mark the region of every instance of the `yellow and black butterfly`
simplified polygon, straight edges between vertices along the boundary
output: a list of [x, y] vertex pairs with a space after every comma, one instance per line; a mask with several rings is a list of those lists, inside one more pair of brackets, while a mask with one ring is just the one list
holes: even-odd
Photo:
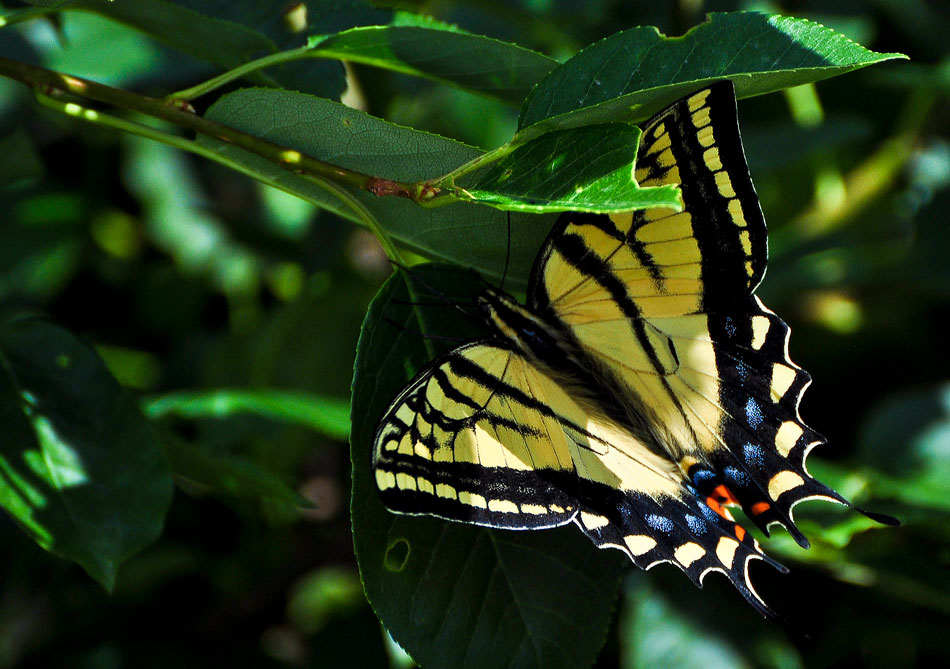
[[725, 508], [737, 504], [764, 532], [772, 522], [784, 525], [801, 546], [809, 545], [792, 520], [792, 506], [812, 497], [850, 504], [805, 471], [805, 456], [824, 439], [802, 422], [797, 407], [811, 377], [788, 359], [788, 327], [753, 294], [765, 271], [767, 252], [766, 226], [748, 170], [740, 138], [733, 85], [727, 81], [707, 87], [671, 105], [644, 125], [635, 178], [643, 186], [674, 184], [681, 188], [684, 210], [653, 209], [613, 215], [565, 214], [557, 221], [533, 266], [526, 306], [491, 288], [478, 298], [493, 334], [449, 351], [426, 366], [392, 402], [375, 435], [373, 458], [375, 481], [385, 506], [398, 513], [423, 514], [495, 528], [542, 529], [574, 522], [597, 546], [621, 549], [641, 568], [672, 561], [698, 585], [708, 571], [722, 571], [753, 606], [766, 615], [768, 609], [750, 585], [749, 560], [761, 559], [782, 570]]

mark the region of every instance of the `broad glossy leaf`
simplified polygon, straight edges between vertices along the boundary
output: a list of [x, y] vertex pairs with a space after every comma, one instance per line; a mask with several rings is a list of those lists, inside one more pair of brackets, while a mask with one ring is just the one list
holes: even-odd
[[640, 188], [633, 177], [640, 130], [634, 126], [622, 124], [606, 124], [551, 132], [540, 136], [519, 147], [504, 158], [488, 166], [465, 191], [477, 201], [493, 203], [501, 209], [542, 212], [559, 211], [613, 212], [664, 206], [679, 209], [682, 205], [678, 188], [671, 186]]
[[665, 37], [654, 27], [639, 27], [620, 32], [588, 47], [556, 69], [534, 89], [522, 108], [519, 128], [534, 126], [528, 134], [552, 128], [646, 119], [670, 103], [714, 81], [730, 77], [735, 84], [737, 97], [748, 97], [816, 81], [905, 55], [876, 53], [827, 28], [807, 20], [753, 12], [711, 13], [709, 20], [680, 37]]
[[225, 418], [233, 416], [251, 414], [274, 420], [300, 424], [333, 439], [346, 439], [349, 434], [349, 402], [344, 399], [318, 396], [301, 391], [275, 390], [222, 389], [206, 391], [180, 391], [152, 398], [143, 402], [142, 407], [145, 414], [153, 419], [171, 415], [187, 418]]
[[410, 15], [400, 14], [393, 25], [359, 27], [329, 36], [311, 38], [312, 56], [331, 57], [444, 81], [465, 89], [490, 95], [514, 104], [520, 104], [535, 84], [557, 65], [556, 61], [544, 55], [516, 45], [463, 31], [455, 27], [433, 21], [424, 21]]
[[[224, 96], [207, 111], [208, 118], [317, 158], [367, 174], [403, 181], [417, 181], [441, 176], [480, 155], [480, 150], [439, 136], [392, 124], [332, 101], [296, 93], [266, 89], [245, 89]], [[509, 258], [508, 278], [516, 285], [525, 285], [530, 267], [553, 221], [553, 216], [511, 215], [493, 208], [462, 203], [427, 209], [399, 197], [379, 198], [358, 189], [346, 190], [368, 209], [393, 239], [431, 259], [445, 260], [476, 269], [488, 276], [500, 277]], [[247, 151], [206, 136], [198, 140], [257, 178], [358, 222], [356, 214], [322, 187]]]
[[95, 352], [63, 328], [37, 319], [9, 321], [0, 328], [0, 410], [4, 427], [0, 439], [0, 504], [40, 546], [62, 557], [73, 560], [107, 588], [112, 587], [119, 564], [159, 536], [173, 490], [167, 462], [149, 423], [142, 417], [131, 397], [117, 384]]
[[[423, 333], [472, 338], [483, 332], [476, 321], [467, 322], [453, 307], [441, 303], [443, 299], [467, 305], [480, 285], [474, 277], [450, 268], [426, 266], [412, 270], [417, 281], [401, 273], [390, 278], [370, 307], [361, 334], [354, 377], [352, 450], [353, 488], [351, 508], [355, 548], [367, 597], [393, 638], [422, 665], [462, 667], [509, 666], [527, 667], [590, 666], [604, 640], [615, 600], [622, 555], [598, 550], [572, 527], [532, 532], [498, 531], [434, 519], [391, 514], [380, 504], [371, 473], [372, 441], [377, 424], [388, 405], [413, 373], [442, 349], [456, 345], [444, 339], [425, 339]], [[442, 324], [438, 333], [429, 326], [433, 322]], [[431, 307], [411, 306], [407, 303], [437, 304]]]

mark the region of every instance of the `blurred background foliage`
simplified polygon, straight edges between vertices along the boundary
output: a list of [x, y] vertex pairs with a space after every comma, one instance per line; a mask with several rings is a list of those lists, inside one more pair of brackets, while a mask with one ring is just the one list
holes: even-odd
[[[634, 25], [654, 25], [667, 34], [681, 34], [711, 11], [761, 9], [818, 20], [876, 51], [907, 53], [912, 63], [885, 64], [815, 86], [740, 102], [740, 120], [750, 165], [770, 228], [770, 267], [759, 295], [792, 326], [792, 357], [817, 380], [803, 399], [802, 415], [830, 442], [808, 462], [814, 473], [860, 504], [901, 517], [902, 528], [865, 532], [857, 515], [816, 503], [797, 510], [813, 548], [801, 552], [783, 535], [766, 546], [793, 569], [788, 577], [753, 567], [762, 594], [789, 622], [760, 622], [723, 579], [712, 577], [699, 593], [673, 568], [627, 573], [615, 621], [597, 666], [801, 667], [921, 665], [950, 660], [950, 368], [945, 342], [950, 313], [950, 56], [950, 7], [939, 0], [846, 0], [769, 3], [689, 0], [632, 3], [615, 0], [442, 1], [396, 4], [563, 59], [595, 40]], [[270, 388], [301, 390], [346, 402], [361, 319], [390, 266], [370, 233], [224, 168], [141, 138], [124, 136], [37, 107], [24, 86], [0, 78], [0, 315], [44, 313], [92, 344], [122, 384], [146, 398], [181, 389]], [[0, 517], [0, 667], [405, 666], [411, 663], [389, 640], [363, 598], [347, 519], [349, 456], [345, 441], [321, 436], [298, 424], [243, 414], [219, 418], [170, 420], [179, 440], [230, 466], [234, 480], [272, 472], [274, 495], [242, 495], [239, 487], [180, 479], [162, 538], [123, 566], [111, 596], [75, 565], [42, 552], [6, 517]], [[128, 28], [81, 11], [0, 29], [0, 54], [148, 94], [163, 95], [216, 73], [212, 65], [177, 53]], [[452, 137], [488, 149], [507, 141], [516, 127], [517, 109], [420, 79], [355, 66], [349, 69], [347, 100], [385, 119]], [[314, 504], [300, 511], [280, 482]]]

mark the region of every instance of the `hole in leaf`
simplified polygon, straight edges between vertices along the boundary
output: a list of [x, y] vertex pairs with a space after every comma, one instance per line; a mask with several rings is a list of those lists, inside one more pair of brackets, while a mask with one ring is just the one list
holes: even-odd
[[388, 545], [384, 560], [384, 564], [387, 570], [394, 572], [401, 572], [406, 566], [410, 552], [410, 546], [408, 541], [403, 538], [399, 538]]

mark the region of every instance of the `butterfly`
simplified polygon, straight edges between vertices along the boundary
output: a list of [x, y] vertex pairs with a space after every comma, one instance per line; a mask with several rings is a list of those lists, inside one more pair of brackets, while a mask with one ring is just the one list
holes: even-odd
[[756, 558], [786, 572], [729, 513], [736, 505], [767, 535], [770, 524], [782, 524], [803, 548], [809, 544], [792, 519], [793, 505], [814, 497], [852, 506], [842, 496], [807, 474], [805, 456], [824, 439], [801, 420], [797, 407], [811, 377], [788, 356], [789, 328], [753, 294], [766, 270], [767, 229], [743, 153], [733, 83], [724, 80], [675, 102], [644, 125], [634, 175], [641, 186], [673, 184], [681, 188], [683, 211], [660, 208], [611, 215], [566, 213], [557, 220], [533, 265], [525, 306], [501, 290], [485, 289], [477, 301], [492, 334], [448, 351], [423, 368], [389, 406], [375, 434], [373, 452], [374, 481], [385, 506], [396, 513], [429, 515], [493, 528], [542, 529], [573, 523], [597, 546], [619, 549], [643, 570], [666, 561], [678, 566], [698, 586], [709, 571], [723, 572], [748, 602], [765, 616], [771, 612], [750, 583], [747, 565]]

